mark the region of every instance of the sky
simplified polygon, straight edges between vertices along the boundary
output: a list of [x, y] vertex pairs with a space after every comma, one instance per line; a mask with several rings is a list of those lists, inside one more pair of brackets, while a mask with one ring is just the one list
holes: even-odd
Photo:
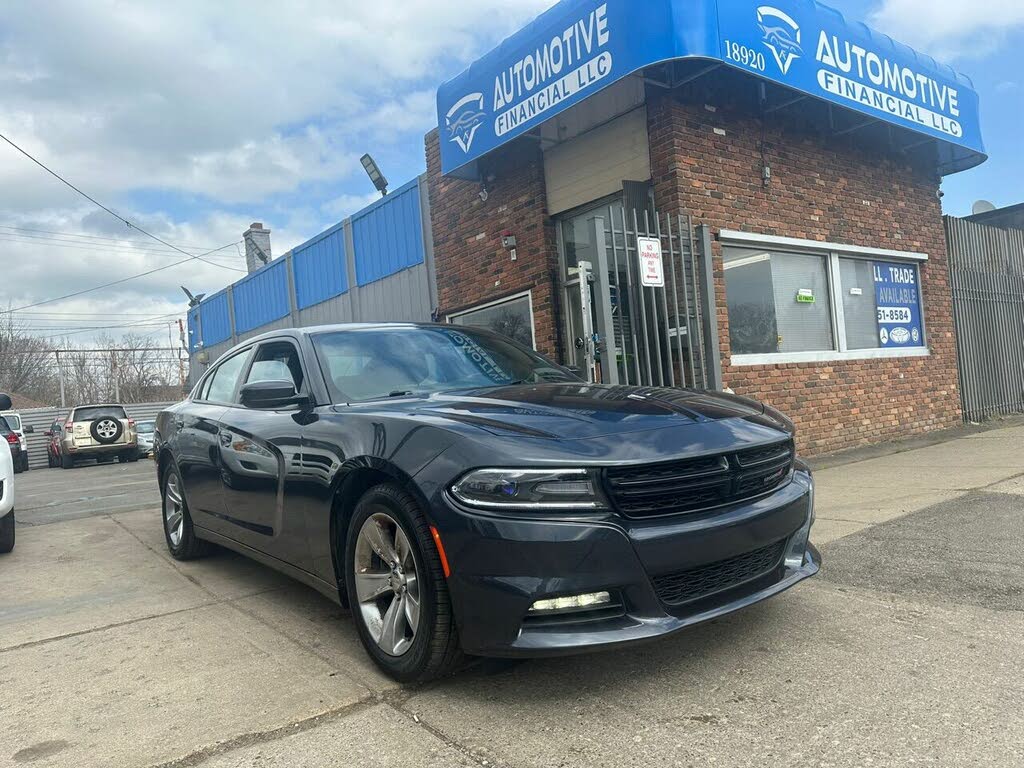
[[[274, 254], [285, 252], [377, 198], [357, 159], [369, 150], [395, 187], [424, 171], [423, 135], [435, 125], [435, 88], [553, 3], [549, 0], [295, 0], [287, 4], [241, 0], [124, 3], [119, 0], [8, 1], [0, 28], [0, 132], [125, 218], [192, 255], [222, 248], [203, 262], [192, 260], [137, 280], [61, 302], [27, 306], [184, 260], [184, 255], [146, 238], [72, 191], [0, 141], [0, 310], [28, 307], [14, 314], [29, 332], [88, 346], [102, 327], [113, 336], [132, 331], [167, 342], [168, 323], [184, 313], [182, 286], [210, 294], [242, 276], [241, 233], [255, 220], [271, 228]], [[979, 197], [1001, 206], [1024, 202], [1024, 158], [1019, 141], [1024, 106], [1024, 3], [1014, 0], [832, 0], [832, 6], [970, 75], [979, 93], [989, 162], [943, 181], [945, 212], [964, 216]]]

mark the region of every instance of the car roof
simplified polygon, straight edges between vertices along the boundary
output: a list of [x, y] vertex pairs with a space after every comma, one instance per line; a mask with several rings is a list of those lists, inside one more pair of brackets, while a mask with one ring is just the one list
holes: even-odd
[[[456, 329], [462, 327], [441, 323], [413, 322], [366, 322], [364, 323], [347, 323], [331, 324], [280, 329], [264, 333], [241, 342], [237, 347], [247, 346], [259, 342], [289, 337], [295, 338], [329, 332], [357, 330], [369, 330], [435, 328]], [[490, 333], [484, 328], [474, 328], [475, 331]]]

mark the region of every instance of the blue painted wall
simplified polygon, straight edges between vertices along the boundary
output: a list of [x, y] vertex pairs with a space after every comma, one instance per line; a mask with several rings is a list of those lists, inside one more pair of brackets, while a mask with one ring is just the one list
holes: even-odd
[[353, 239], [357, 286], [363, 286], [424, 262], [424, 250], [422, 217], [418, 184], [415, 179], [352, 217]]
[[200, 321], [202, 329], [202, 340], [205, 347], [222, 342], [231, 338], [230, 316], [227, 293], [222, 291], [214, 296], [203, 301], [200, 307]]
[[349, 289], [346, 260], [344, 221], [293, 250], [292, 254], [297, 303], [298, 309], [304, 309], [345, 293]]
[[287, 267], [286, 259], [279, 259], [266, 266], [235, 284], [233, 290], [235, 322], [237, 333], [244, 333], [284, 317], [290, 313]]

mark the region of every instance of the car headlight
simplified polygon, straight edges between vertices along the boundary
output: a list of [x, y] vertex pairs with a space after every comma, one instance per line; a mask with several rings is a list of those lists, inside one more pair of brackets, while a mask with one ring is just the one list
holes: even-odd
[[467, 473], [450, 488], [452, 496], [467, 506], [495, 510], [504, 509], [539, 510], [592, 510], [607, 509], [607, 504], [601, 491], [597, 472], [584, 469], [480, 469]]
[[782, 425], [789, 432], [795, 437], [796, 435], [796, 427], [793, 421], [778, 410], [766, 404], [763, 405], [765, 415]]

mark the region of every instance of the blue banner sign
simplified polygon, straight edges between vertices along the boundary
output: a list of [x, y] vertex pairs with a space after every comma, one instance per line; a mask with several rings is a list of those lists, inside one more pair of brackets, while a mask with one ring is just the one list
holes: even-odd
[[878, 330], [880, 347], [919, 347], [925, 344], [921, 317], [920, 298], [917, 269], [914, 265], [884, 262], [873, 262], [873, 267]]
[[939, 172], [952, 172], [976, 165], [985, 159], [978, 112], [978, 98], [968, 78], [860, 24], [849, 24], [838, 12], [810, 0], [771, 0], [772, 5], [736, 0], [564, 0], [438, 89], [438, 112], [443, 173], [472, 176], [475, 160], [612, 84], [651, 65], [677, 59], [703, 59], [734, 67], [808, 95], [939, 140]]

